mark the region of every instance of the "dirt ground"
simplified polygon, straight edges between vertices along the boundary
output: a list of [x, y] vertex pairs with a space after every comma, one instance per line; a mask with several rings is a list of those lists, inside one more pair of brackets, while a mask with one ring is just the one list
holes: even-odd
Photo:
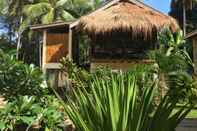
[[182, 121], [177, 128], [176, 131], [197, 131], [197, 119], [186, 119]]

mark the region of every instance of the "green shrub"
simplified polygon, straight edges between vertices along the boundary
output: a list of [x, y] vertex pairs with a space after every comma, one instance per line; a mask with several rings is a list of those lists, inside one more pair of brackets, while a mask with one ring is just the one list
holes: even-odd
[[40, 69], [31, 65], [24, 64], [23, 62], [17, 61], [14, 55], [10, 54], [6, 54], [2, 51], [0, 49], [0, 91], [1, 95], [8, 100], [14, 99], [22, 95], [27, 95], [31, 96], [35, 95], [38, 97], [43, 95], [46, 90], [42, 87], [44, 80], [44, 78]]
[[[60, 107], [58, 106], [57, 108], [57, 105], [58, 101], [53, 97], [49, 97], [45, 98], [44, 103], [40, 102], [37, 101], [36, 97], [31, 97], [25, 96], [23, 97], [19, 97], [18, 99], [11, 102], [8, 102], [4, 108], [0, 109], [0, 130], [16, 130], [20, 127], [22, 127], [22, 129], [20, 128], [20, 131], [31, 129], [36, 127], [42, 129], [47, 130], [63, 130], [66, 126], [64, 123], [64, 113], [60, 111], [58, 111]], [[53, 102], [50, 100], [46, 106], [46, 99], [53, 99]], [[52, 103], [56, 103], [55, 105]]]

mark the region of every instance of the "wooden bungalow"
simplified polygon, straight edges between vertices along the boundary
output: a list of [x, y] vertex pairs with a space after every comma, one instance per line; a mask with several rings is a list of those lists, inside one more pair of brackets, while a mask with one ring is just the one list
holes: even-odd
[[74, 44], [74, 40], [78, 39], [73, 37], [78, 35], [73, 35], [74, 33], [74, 28], [72, 28], [75, 23], [67, 22], [56, 22], [56, 23], [41, 25], [37, 25], [31, 26], [31, 30], [42, 32], [43, 35], [42, 46], [40, 46], [40, 57], [41, 61], [40, 63], [40, 67], [42, 67], [43, 72], [46, 73], [51, 82], [50, 85], [54, 87], [55, 86], [61, 87], [65, 85], [66, 79], [65, 75], [60, 71], [60, 59], [64, 57], [68, 57], [70, 59], [77, 61], [76, 55], [72, 55], [76, 52], [77, 47]]
[[146, 63], [150, 62], [146, 59], [147, 53], [150, 49], [157, 49], [157, 34], [160, 29], [168, 25], [174, 32], [177, 28], [177, 22], [173, 18], [162, 13], [158, 11], [143, 3], [136, 0], [112, 0], [96, 10], [82, 17], [74, 22], [68, 23], [55, 23], [47, 25], [37, 25], [30, 28], [36, 30], [41, 30], [43, 33], [42, 63], [43, 70], [58, 70], [60, 66], [59, 65], [59, 61], [61, 57], [69, 56], [70, 59], [74, 59], [74, 61], [78, 61], [78, 57], [76, 52], [78, 51], [79, 43], [76, 36], [79, 32], [82, 32], [88, 36], [91, 42], [90, 43], [90, 66], [92, 70], [99, 66], [108, 66], [114, 69], [119, 69], [126, 70], [136, 63]]
[[157, 48], [157, 34], [163, 27], [168, 26], [174, 31], [178, 28], [177, 22], [173, 18], [162, 13], [148, 6], [141, 2], [134, 0], [114, 0], [109, 3], [100, 9], [87, 15], [80, 18], [79, 23], [79, 29], [88, 34], [88, 35], [91, 40], [91, 69], [97, 68], [99, 66], [108, 66], [113, 69], [117, 69], [126, 70], [134, 64], [139, 63], [148, 63], [151, 61], [147, 60], [147, 52], [148, 52]]

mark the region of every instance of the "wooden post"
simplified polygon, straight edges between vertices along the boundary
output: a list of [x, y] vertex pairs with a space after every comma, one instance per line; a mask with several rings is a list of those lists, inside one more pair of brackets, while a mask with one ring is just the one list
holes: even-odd
[[186, 5], [185, 0], [183, 0], [183, 34], [185, 37], [186, 33]]
[[42, 43], [39, 42], [39, 67], [42, 68], [42, 47], [43, 47]]
[[70, 27], [69, 30], [69, 37], [68, 50], [68, 57], [70, 61], [72, 58], [72, 41], [73, 35], [73, 31]]
[[47, 51], [46, 53], [47, 39], [47, 30], [44, 30], [43, 33], [43, 45], [42, 58], [42, 67], [43, 73], [46, 73], [46, 67], [45, 69], [46, 59], [46, 55]]

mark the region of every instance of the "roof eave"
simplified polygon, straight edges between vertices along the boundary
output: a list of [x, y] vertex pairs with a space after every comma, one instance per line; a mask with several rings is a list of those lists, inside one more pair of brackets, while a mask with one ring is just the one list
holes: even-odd
[[197, 30], [195, 30], [187, 34], [184, 38], [184, 39], [188, 39], [194, 37], [196, 34], [197, 36]]
[[71, 24], [72, 23], [66, 22], [58, 22], [58, 23], [44, 24], [34, 25], [30, 26], [30, 29], [33, 30], [39, 30], [37, 31], [41, 30], [40, 31], [53, 28], [62, 27], [68, 27], [69, 28]]

